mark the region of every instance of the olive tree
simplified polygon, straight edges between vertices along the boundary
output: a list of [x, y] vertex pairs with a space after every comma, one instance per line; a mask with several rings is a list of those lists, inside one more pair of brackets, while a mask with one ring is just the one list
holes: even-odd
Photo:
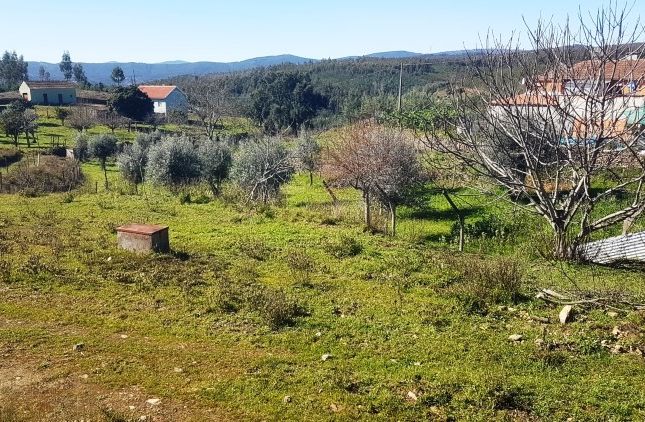
[[108, 189], [107, 168], [106, 163], [108, 158], [112, 157], [117, 151], [117, 144], [118, 140], [115, 136], [107, 134], [103, 134], [90, 138], [88, 145], [88, 151], [91, 156], [99, 160], [100, 166], [104, 173], [105, 183], [105, 188]]
[[310, 134], [306, 132], [302, 132], [298, 140], [294, 154], [296, 160], [296, 164], [299, 170], [308, 172], [309, 176], [309, 183], [311, 187], [313, 184], [313, 174], [319, 167], [320, 163], [321, 147], [317, 140]]
[[199, 147], [198, 151], [200, 163], [201, 177], [209, 186], [214, 196], [218, 195], [221, 190], [221, 183], [228, 177], [232, 162], [232, 157], [230, 149], [226, 144], [206, 139]]
[[145, 172], [147, 179], [156, 184], [170, 187], [173, 190], [185, 184], [191, 183], [199, 179], [201, 174], [200, 169], [200, 162], [198, 152], [190, 140], [184, 137], [164, 137], [157, 143], [151, 146], [148, 155], [148, 162], [146, 166]]
[[260, 201], [265, 204], [271, 199], [278, 195], [283, 184], [289, 181], [294, 171], [290, 154], [283, 141], [277, 138], [266, 137], [249, 141], [241, 146], [234, 158], [231, 173], [232, 180], [246, 193], [248, 201]]

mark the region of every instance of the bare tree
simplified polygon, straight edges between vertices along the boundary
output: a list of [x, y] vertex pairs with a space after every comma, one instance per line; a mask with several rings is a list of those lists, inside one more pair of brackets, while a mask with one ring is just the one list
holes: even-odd
[[[470, 56], [467, 79], [453, 97], [456, 114], [442, 127], [426, 131], [425, 141], [428, 146], [453, 156], [475, 174], [501, 185], [547, 221], [554, 233], [554, 256], [558, 258], [575, 258], [579, 245], [593, 233], [614, 225], [639, 213], [645, 208], [643, 185], [645, 178], [645, 158], [642, 154], [643, 129], [642, 118], [643, 97], [639, 94], [645, 92], [645, 60], [641, 59], [645, 44], [636, 42], [643, 38], [644, 28], [625, 8], [619, 9], [612, 5], [587, 16], [580, 14], [575, 24], [558, 25], [542, 21], [527, 31], [531, 49], [523, 49], [513, 40], [505, 42], [490, 37], [484, 41], [482, 51]], [[625, 198], [610, 204], [609, 198]]]
[[104, 114], [98, 119], [99, 123], [109, 128], [114, 135], [115, 130], [124, 127], [128, 123], [128, 119], [122, 116], [117, 113], [112, 111], [108, 111], [108, 112]]
[[196, 115], [200, 122], [207, 137], [212, 141], [215, 137], [216, 130], [222, 125], [223, 117], [231, 116], [234, 110], [231, 93], [225, 78], [200, 78], [188, 84], [184, 89], [189, 101], [189, 110]]
[[89, 107], [75, 107], [72, 111], [70, 115], [67, 120], [69, 126], [81, 132], [92, 127], [97, 124], [96, 112]]
[[371, 200], [375, 199], [387, 207], [390, 217], [390, 234], [396, 235], [396, 212], [398, 205], [411, 201], [413, 189], [423, 183], [422, 171], [418, 158], [417, 150], [405, 133], [397, 129], [378, 125], [370, 121], [365, 121], [346, 128], [339, 137], [327, 146], [324, 157], [323, 172], [328, 180], [334, 184], [354, 187], [362, 192], [365, 210], [365, 224], [371, 228]]

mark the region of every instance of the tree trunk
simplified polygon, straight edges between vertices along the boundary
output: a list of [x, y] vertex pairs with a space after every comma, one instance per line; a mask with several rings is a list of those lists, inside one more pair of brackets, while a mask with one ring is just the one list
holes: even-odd
[[566, 230], [560, 227], [556, 226], [554, 229], [554, 257], [558, 259], [566, 259], [571, 257], [571, 251], [569, 247]]
[[370, 229], [372, 228], [371, 219], [371, 207], [370, 194], [369, 190], [365, 190], [364, 192], [363, 190], [364, 210], [364, 219], [366, 226]]
[[313, 172], [311, 171], [309, 171], [309, 186], [313, 186]]
[[325, 180], [323, 180], [322, 183], [324, 187], [330, 196], [334, 207], [337, 207], [339, 202], [338, 199], [333, 191]]
[[104, 175], [105, 189], [108, 190], [108, 186], [107, 169], [105, 163], [103, 163], [102, 168], [103, 166]]
[[390, 212], [390, 217], [391, 235], [392, 237], [396, 236], [396, 221], [397, 223], [396, 214], [396, 205], [395, 205], [391, 203], [389, 204]]

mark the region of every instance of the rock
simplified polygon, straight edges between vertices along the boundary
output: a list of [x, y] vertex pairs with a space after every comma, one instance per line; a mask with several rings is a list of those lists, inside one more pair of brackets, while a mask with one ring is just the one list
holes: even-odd
[[565, 305], [562, 309], [559, 314], [559, 319], [561, 324], [565, 324], [565, 323], [569, 322], [572, 315], [572, 309], [573, 309], [571, 305]]
[[615, 344], [611, 350], [611, 353], [614, 354], [620, 354], [625, 352], [625, 351], [624, 347], [619, 344]]
[[523, 339], [523, 335], [519, 334], [512, 334], [514, 335], [510, 335], [508, 338], [510, 341], [517, 342], [521, 341]]
[[145, 422], [150, 420], [149, 416], [145, 415], [143, 415], [139, 417], [139, 421], [141, 422]]
[[417, 401], [418, 399], [418, 397], [416, 393], [412, 391], [409, 391], [407, 394], [407, 398], [413, 401]]
[[135, 406], [131, 405], [127, 407], [130, 409], [128, 410], [135, 410]]
[[339, 411], [339, 407], [335, 404], [331, 404], [330, 406], [330, 410], [333, 412], [337, 412]]
[[613, 311], [608, 311], [607, 314], [609, 317], [616, 318], [618, 315], [618, 313]]
[[88, 374], [84, 374], [79, 377], [86, 380], [90, 377], [89, 376]]
[[183, 369], [178, 367], [174, 367], [173, 371], [176, 373], [182, 373], [183, 371]]
[[618, 326], [614, 326], [612, 330], [612, 334], [614, 337], [618, 337], [620, 335], [621, 331]]
[[332, 358], [332, 355], [330, 354], [324, 354], [321, 357], [321, 359], [322, 361], [326, 361]]
[[161, 399], [156, 398], [152, 398], [147, 400], [146, 399], [146, 403], [152, 406], [155, 406], [160, 404], [161, 403]]
[[73, 346], [73, 351], [79, 352], [84, 350], [85, 346], [84, 347], [84, 343], [78, 343]]
[[534, 343], [535, 343], [535, 345], [539, 347], [543, 347], [545, 342], [542, 338], [537, 338]]
[[417, 366], [421, 366], [421, 362], [414, 362], [414, 364], [412, 365]]
[[111, 262], [112, 261], [112, 257], [111, 256], [107, 258], [107, 262]]
[[321, 337], [322, 335], [322, 333], [320, 332], [316, 332], [315, 336], [317, 337]]
[[292, 401], [292, 397], [288, 395], [284, 397], [282, 401], [286, 404], [286, 403], [290, 403]]
[[125, 334], [121, 334], [120, 337], [122, 339], [127, 339], [128, 337], [129, 336]]

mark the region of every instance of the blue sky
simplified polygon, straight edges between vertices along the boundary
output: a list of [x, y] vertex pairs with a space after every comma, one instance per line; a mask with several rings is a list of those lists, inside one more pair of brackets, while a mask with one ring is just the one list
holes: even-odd
[[[522, 17], [533, 23], [541, 16], [563, 21], [567, 14], [576, 16], [581, 2], [566, 0], [490, 0], [486, 1], [422, 0], [327, 0], [323, 1], [287, 0], [280, 1], [242, 0], [227, 1], [209, 0], [128, 0], [93, 1], [85, 0], [30, 0], [3, 4], [3, 30], [0, 36], [0, 50], [16, 50], [28, 60], [59, 61], [63, 50], [69, 50], [74, 61], [87, 62], [122, 61], [157, 62], [169, 60], [208, 61], [235, 61], [253, 57], [287, 53], [314, 58], [324, 58], [366, 54], [379, 51], [406, 50], [425, 53], [459, 49], [476, 46], [478, 35], [492, 30], [505, 36], [523, 27]], [[645, 17], [645, 1], [637, 0], [632, 4], [634, 14]], [[583, 10], [594, 9], [610, 1], [583, 0]]]

